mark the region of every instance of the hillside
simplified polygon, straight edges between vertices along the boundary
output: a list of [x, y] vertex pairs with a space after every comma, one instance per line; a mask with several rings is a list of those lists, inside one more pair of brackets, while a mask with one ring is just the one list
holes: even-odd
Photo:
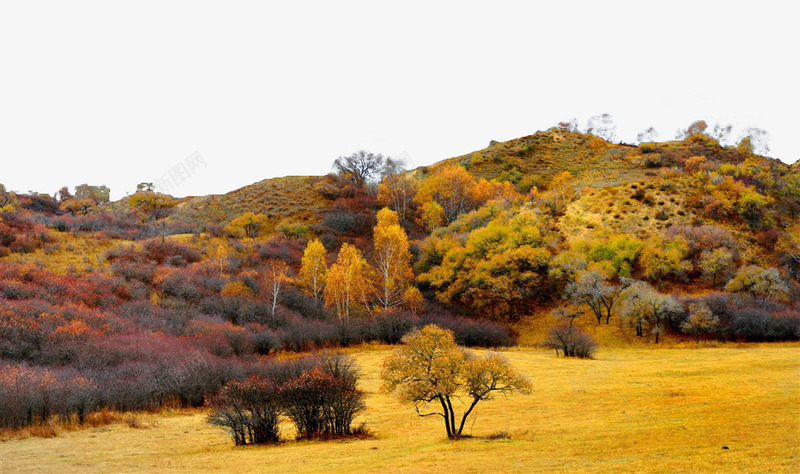
[[287, 221], [302, 223], [313, 223], [319, 220], [320, 213], [330, 205], [331, 201], [325, 198], [321, 192], [326, 182], [325, 177], [311, 176], [290, 176], [263, 180], [222, 195], [213, 195], [190, 198], [178, 205], [176, 212], [170, 216], [170, 220], [198, 225], [223, 225], [233, 217], [248, 211], [263, 214], [276, 222]]
[[503, 142], [493, 142], [485, 149], [445, 160], [432, 168], [448, 163], [458, 163], [475, 176], [489, 180], [494, 179], [505, 179], [520, 183], [528, 182], [527, 186], [545, 183], [559, 172], [568, 171], [575, 177], [576, 185], [583, 186], [601, 187], [639, 179], [644, 177], [643, 155], [637, 147], [628, 145], [615, 145], [595, 136], [577, 133], [566, 130], [555, 129]]
[[87, 185], [79, 196], [0, 193], [0, 374], [0, 405], [0, 429], [26, 429], [54, 419], [68, 426], [83, 426], [83, 417], [102, 410], [137, 411], [167, 406], [198, 407], [227, 383], [259, 374], [265, 362], [298, 353], [370, 343], [397, 344], [408, 332], [432, 323], [451, 331], [459, 345], [490, 348], [524, 345], [536, 350], [543, 346], [589, 357], [602, 351], [800, 340], [800, 169], [695, 133], [682, 141], [630, 145], [612, 144], [594, 136], [554, 128], [415, 170], [385, 174], [378, 187], [348, 174], [267, 179], [225, 194], [177, 199], [144, 186], [132, 197], [111, 204]]

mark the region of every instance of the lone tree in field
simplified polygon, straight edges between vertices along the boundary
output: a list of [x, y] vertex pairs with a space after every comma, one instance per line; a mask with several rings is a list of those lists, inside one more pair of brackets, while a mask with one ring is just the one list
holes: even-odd
[[336, 159], [333, 164], [334, 169], [338, 175], [351, 181], [358, 186], [361, 187], [369, 182], [379, 178], [383, 171], [386, 163], [386, 158], [380, 153], [376, 154], [368, 152], [364, 150], [360, 150], [349, 156], [341, 156]]
[[[461, 437], [466, 420], [480, 400], [492, 400], [497, 393], [530, 393], [530, 383], [515, 371], [502, 355], [491, 353], [479, 358], [456, 344], [452, 331], [429, 325], [403, 336], [403, 345], [384, 361], [381, 373], [383, 391], [389, 393], [396, 392], [401, 400], [412, 403], [419, 416], [439, 416], [443, 418], [448, 438], [455, 439]], [[455, 400], [463, 400], [466, 407], [457, 425], [454, 404]], [[422, 412], [430, 405], [434, 405], [433, 412]]]

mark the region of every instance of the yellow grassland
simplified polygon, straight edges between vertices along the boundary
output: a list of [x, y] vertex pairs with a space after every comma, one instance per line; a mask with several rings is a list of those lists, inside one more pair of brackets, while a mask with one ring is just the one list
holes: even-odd
[[[156, 471], [291, 472], [559, 472], [661, 472], [694, 471], [796, 472], [800, 466], [800, 345], [792, 343], [685, 348], [620, 347], [600, 350], [595, 360], [558, 359], [549, 351], [523, 347], [504, 351], [513, 365], [534, 383], [531, 395], [517, 395], [481, 404], [465, 429], [473, 438], [448, 442], [439, 419], [416, 417], [412, 408], [379, 391], [379, 366], [391, 348], [368, 345], [352, 351], [363, 373], [361, 387], [366, 391], [368, 408], [358, 421], [364, 421], [375, 437], [361, 440], [287, 442], [276, 446], [234, 447], [222, 430], [206, 424], [204, 412], [142, 415], [137, 429], [123, 422], [97, 428], [65, 432], [56, 437], [19, 439], [0, 443], [0, 472], [152, 472]], [[293, 436], [288, 426], [283, 436]], [[499, 433], [508, 433], [496, 439], [489, 438]]]

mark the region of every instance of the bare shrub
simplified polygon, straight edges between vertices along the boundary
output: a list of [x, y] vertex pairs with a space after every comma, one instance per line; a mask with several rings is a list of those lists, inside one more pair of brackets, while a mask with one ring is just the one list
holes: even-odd
[[591, 335], [565, 321], [563, 321], [550, 330], [544, 344], [547, 347], [554, 349], [559, 356], [559, 350], [565, 357], [592, 358], [596, 347], [596, 343]]

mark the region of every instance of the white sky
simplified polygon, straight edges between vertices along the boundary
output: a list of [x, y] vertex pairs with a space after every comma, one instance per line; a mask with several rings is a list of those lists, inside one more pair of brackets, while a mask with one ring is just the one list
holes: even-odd
[[333, 160], [362, 148], [392, 156], [405, 152], [417, 167], [486, 147], [491, 139], [506, 140], [534, 133], [576, 116], [583, 125], [590, 115], [612, 114], [620, 138], [633, 143], [638, 132], [654, 125], [664, 141], [697, 119], [734, 125], [737, 130], [754, 125], [770, 132], [770, 155], [791, 163], [800, 157], [797, 49], [800, 42], [792, 1], [664, 1], [659, 7], [643, 1], [487, 2], [482, 8], [467, 2], [376, 2], [108, 1], [1, 1], [0, 12], [0, 181], [12, 190], [54, 193], [61, 185], [108, 184], [115, 200], [135, 190], [136, 183], [157, 180], [196, 151], [206, 164], [170, 191], [176, 196], [223, 193], [268, 177], [327, 173]]

